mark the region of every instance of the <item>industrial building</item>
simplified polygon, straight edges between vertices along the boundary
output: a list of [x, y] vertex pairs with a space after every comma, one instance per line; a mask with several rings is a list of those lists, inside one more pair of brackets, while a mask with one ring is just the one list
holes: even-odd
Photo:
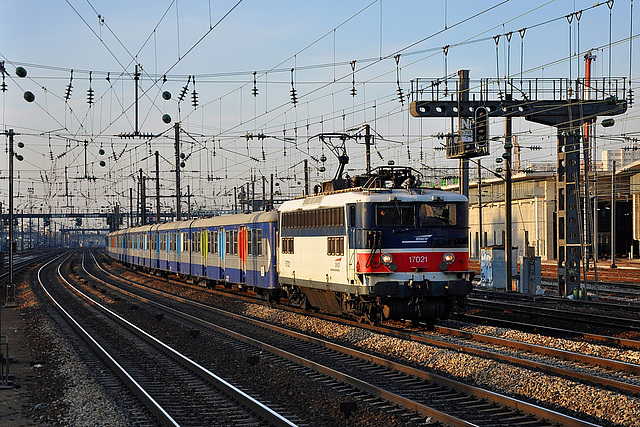
[[[513, 247], [517, 247], [517, 258], [524, 256], [526, 247], [533, 248], [535, 255], [545, 260], [557, 260], [557, 208], [556, 173], [545, 167], [536, 168], [531, 164], [526, 171], [514, 171], [512, 178], [512, 221]], [[479, 258], [481, 247], [505, 244], [505, 181], [497, 176], [487, 179], [481, 179], [481, 199], [479, 204], [477, 179], [469, 184], [470, 221], [469, 244], [471, 258]], [[615, 171], [615, 220], [613, 224], [615, 232], [615, 256], [621, 258], [640, 258], [640, 159]], [[611, 214], [613, 181], [611, 168], [605, 163], [600, 163], [595, 171], [590, 172], [588, 188], [588, 207], [584, 202], [584, 185], [580, 197], [581, 203], [579, 207], [581, 214], [586, 210], [590, 213], [587, 220], [580, 224], [583, 245], [591, 246], [595, 229], [597, 233], [597, 251], [599, 259], [611, 257]], [[594, 197], [597, 193], [597, 215], [593, 217]], [[450, 185], [446, 189], [457, 190], [458, 185]]]

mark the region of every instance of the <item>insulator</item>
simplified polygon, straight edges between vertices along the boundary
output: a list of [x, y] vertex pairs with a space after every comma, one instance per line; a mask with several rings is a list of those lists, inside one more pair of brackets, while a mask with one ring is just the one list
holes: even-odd
[[354, 96], [352, 97], [356, 96], [357, 92], [356, 88], [355, 87], [351, 87], [353, 88], [350, 91], [351, 96]]
[[87, 96], [87, 101], [89, 105], [92, 105], [94, 100], [94, 92], [92, 88], [91, 87], [88, 89]]
[[0, 85], [0, 89], [2, 92], [6, 92], [7, 88], [5, 81], [3, 81]]
[[65, 98], [65, 100], [69, 100], [71, 95], [73, 86], [72, 87], [73, 75], [73, 70], [71, 70], [70, 75], [70, 79], [66, 89]]
[[170, 100], [171, 98], [171, 93], [168, 91], [163, 91], [162, 96], [163, 99], [166, 100]]
[[27, 76], [27, 72], [25, 68], [21, 67], [17, 67], [15, 71], [17, 76], [21, 78], [23, 78]]
[[403, 106], [404, 104], [404, 97], [402, 88], [399, 85], [397, 89], [397, 90], [399, 101], [400, 101]]
[[256, 76], [257, 72], [254, 71], [253, 76], [253, 85], [252, 94], [255, 98], [258, 94], [258, 92]]
[[72, 85], [70, 82], [67, 86], [65, 94], [65, 100], [69, 100], [71, 95], [73, 86]]
[[627, 100], [628, 102], [628, 106], [631, 108], [633, 105], [633, 90], [629, 88]]
[[32, 102], [35, 100], [35, 96], [32, 92], [28, 91], [25, 91], [23, 97], [24, 95], [24, 99], [28, 102]]
[[193, 89], [192, 96], [192, 104], [195, 109], [198, 105], [198, 96], [196, 91], [194, 90]]
[[298, 101], [297, 100], [296, 89], [292, 88], [290, 92], [291, 92], [291, 98], [292, 102], [294, 105], [297, 104]]
[[184, 98], [188, 90], [188, 85], [185, 85], [182, 89], [178, 98], [178, 99], [180, 102], [183, 101]]

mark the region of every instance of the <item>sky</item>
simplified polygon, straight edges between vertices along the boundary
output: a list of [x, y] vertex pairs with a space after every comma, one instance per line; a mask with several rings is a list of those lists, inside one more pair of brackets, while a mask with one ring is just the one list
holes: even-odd
[[[2, 130], [14, 129], [24, 161], [15, 163], [15, 206], [22, 212], [111, 212], [117, 204], [128, 210], [130, 187], [136, 195], [140, 169], [145, 177], [155, 178], [155, 151], [159, 152], [163, 212], [174, 208], [170, 195], [175, 194], [174, 125], [179, 122], [184, 166], [181, 170], [182, 194], [192, 193], [192, 210], [228, 209], [233, 206], [233, 188], [255, 180], [258, 196], [262, 191], [262, 180], [274, 175], [281, 199], [303, 194], [303, 160], [309, 161], [311, 185], [333, 177], [337, 167], [336, 155], [317, 136], [322, 133], [358, 133], [368, 123], [375, 134], [372, 166], [394, 164], [413, 167], [424, 174], [424, 181], [433, 184], [456, 174], [457, 161], [447, 160], [437, 135], [457, 130], [450, 119], [414, 118], [408, 114], [412, 81], [436, 82], [440, 93], [455, 87], [456, 71], [468, 68], [474, 88], [480, 79], [575, 79], [584, 75], [584, 53], [591, 48], [596, 56], [592, 77], [631, 77], [633, 90], [637, 90], [639, 17], [630, 0], [607, 2], [557, 0], [534, 2], [521, 0], [343, 1], [304, 2], [298, 1], [104, 1], [90, 0], [4, 2], [0, 23], [0, 61], [4, 61], [6, 92], [0, 92]], [[514, 118], [513, 130], [522, 148], [521, 164], [556, 162], [556, 129]], [[632, 107], [609, 128], [597, 127], [599, 150], [632, 147], [639, 136], [640, 120]], [[348, 139], [345, 146], [350, 159], [346, 172], [353, 176], [365, 170], [363, 139]], [[138, 130], [149, 138], [120, 138], [135, 131], [135, 65], [139, 65]], [[0, 197], [7, 206], [7, 154], [0, 159]], [[502, 141], [495, 141], [483, 163], [492, 170], [499, 166], [493, 161], [503, 153]], [[490, 135], [500, 137], [504, 130], [503, 119], [491, 120]], [[155, 181], [147, 181], [147, 195], [155, 195]], [[23, 100], [25, 90], [36, 95], [33, 104]], [[23, 66], [29, 75], [20, 79], [14, 70]], [[87, 102], [89, 88], [93, 89], [93, 103]], [[296, 103], [292, 103], [292, 88], [296, 91]]]

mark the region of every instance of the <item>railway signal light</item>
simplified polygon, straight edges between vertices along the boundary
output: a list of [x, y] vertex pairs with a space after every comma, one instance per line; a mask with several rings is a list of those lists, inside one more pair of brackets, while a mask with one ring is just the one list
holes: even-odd
[[488, 144], [489, 136], [488, 132], [489, 130], [488, 116], [488, 112], [487, 108], [483, 107], [477, 107], [474, 113], [474, 119], [473, 134], [474, 142], [480, 147], [484, 147]]

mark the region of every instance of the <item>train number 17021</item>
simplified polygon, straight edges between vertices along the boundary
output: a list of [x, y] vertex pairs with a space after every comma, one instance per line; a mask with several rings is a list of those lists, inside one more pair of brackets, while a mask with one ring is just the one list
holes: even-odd
[[415, 255], [413, 256], [409, 256], [409, 263], [422, 264], [427, 262], [427, 256], [425, 255]]

